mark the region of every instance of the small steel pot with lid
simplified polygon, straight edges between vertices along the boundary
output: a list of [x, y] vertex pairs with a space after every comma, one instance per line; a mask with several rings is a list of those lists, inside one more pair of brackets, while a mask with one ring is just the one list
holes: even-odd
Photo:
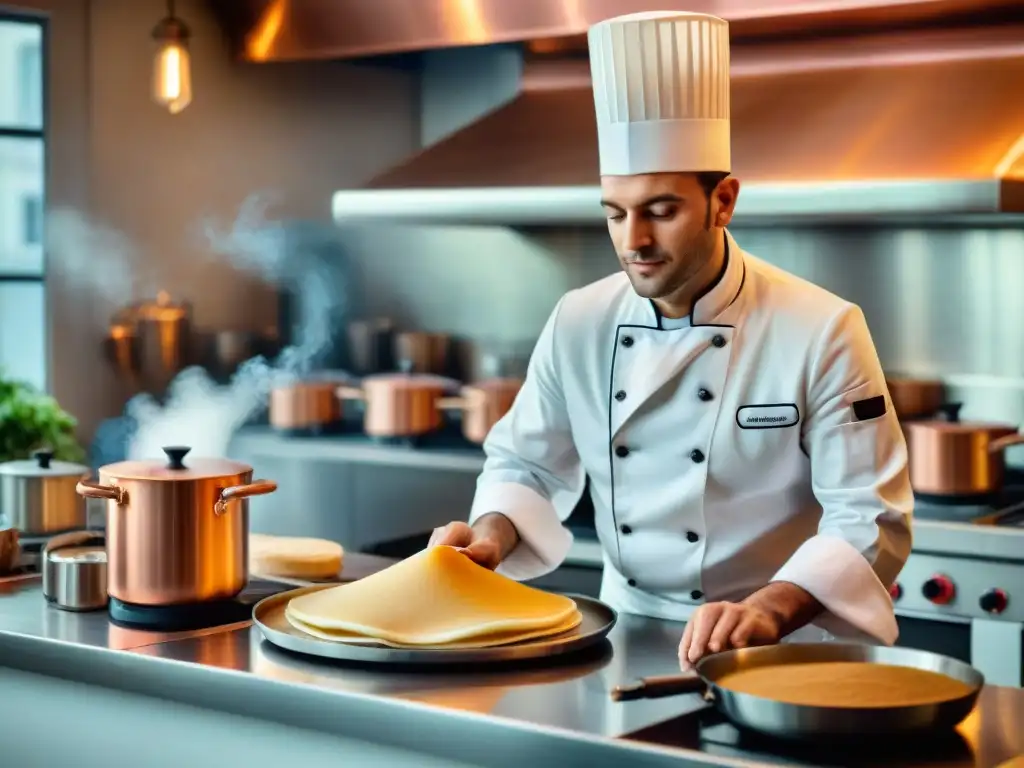
[[45, 535], [85, 528], [87, 520], [87, 502], [76, 493], [77, 482], [89, 475], [89, 468], [79, 464], [53, 460], [53, 451], [39, 450], [32, 454], [32, 459], [0, 463], [0, 517], [6, 525], [17, 529], [25, 536]]
[[1002, 488], [1005, 472], [1004, 449], [1024, 442], [1024, 437], [1016, 426], [998, 423], [960, 421], [960, 402], [940, 406], [945, 418], [906, 422], [904, 426], [908, 447], [911, 484], [915, 492], [936, 496], [981, 497], [997, 492]]
[[203, 458], [184, 463], [189, 447], [165, 447], [166, 461], [126, 461], [99, 468], [99, 483], [80, 481], [76, 491], [84, 497], [107, 500], [108, 594], [121, 602], [149, 606], [198, 603], [234, 597], [248, 582], [248, 497], [271, 493], [277, 489], [276, 482], [252, 479], [253, 469], [248, 465], [223, 459]]

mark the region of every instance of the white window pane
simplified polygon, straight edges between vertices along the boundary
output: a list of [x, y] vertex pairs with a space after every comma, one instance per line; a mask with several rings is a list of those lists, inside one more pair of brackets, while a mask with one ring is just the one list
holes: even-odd
[[0, 137], [0, 275], [12, 275], [39, 276], [43, 274], [43, 246], [42, 239], [44, 204], [44, 148], [42, 139]]
[[44, 286], [42, 282], [0, 282], [0, 365], [5, 377], [15, 378], [26, 382], [43, 390], [46, 385], [46, 343]]
[[10, 20], [0, 20], [0, 128], [41, 129], [43, 121], [43, 89], [42, 28], [38, 23]]

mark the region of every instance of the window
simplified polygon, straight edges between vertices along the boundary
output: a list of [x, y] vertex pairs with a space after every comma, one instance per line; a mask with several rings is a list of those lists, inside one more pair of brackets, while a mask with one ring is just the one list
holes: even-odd
[[42, 244], [43, 214], [42, 201], [38, 195], [30, 194], [23, 197], [22, 202], [22, 228], [23, 236], [22, 243], [26, 246], [37, 246]]
[[18, 94], [18, 111], [21, 122], [26, 125], [42, 126], [42, 79], [41, 40], [32, 39], [21, 43], [17, 51], [17, 76], [16, 87]]
[[46, 49], [46, 23], [38, 17], [0, 12], [0, 368], [6, 374], [45, 389], [47, 377], [45, 292], [44, 287], [45, 148], [45, 98], [44, 53]]

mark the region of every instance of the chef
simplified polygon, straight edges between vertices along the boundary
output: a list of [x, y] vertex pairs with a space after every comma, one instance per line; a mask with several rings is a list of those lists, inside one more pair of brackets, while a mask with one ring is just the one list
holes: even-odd
[[520, 395], [485, 441], [486, 461], [467, 523], [455, 522], [434, 532], [430, 543], [458, 546], [478, 562], [518, 580], [534, 579], [558, 567], [574, 540], [562, 523], [571, 513], [589, 477], [604, 565], [601, 599], [620, 611], [687, 622], [678, 653], [684, 668], [710, 652], [783, 640], [844, 638], [892, 645], [898, 633], [889, 589], [910, 554], [912, 501], [905, 444], [863, 314], [857, 306], [745, 253], [727, 230], [739, 197], [740, 183], [731, 176], [728, 24], [717, 17], [662, 11], [621, 16], [599, 23], [588, 34], [598, 128], [602, 202], [622, 271], [562, 296], [539, 336]]

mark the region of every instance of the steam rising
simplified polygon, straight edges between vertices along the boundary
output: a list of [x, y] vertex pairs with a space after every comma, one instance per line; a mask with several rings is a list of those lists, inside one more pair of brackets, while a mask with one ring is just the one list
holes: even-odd
[[[171, 384], [161, 403], [150, 394], [139, 394], [126, 404], [125, 415], [136, 425], [128, 446], [129, 459], [164, 458], [162, 446], [190, 445], [192, 456], [227, 456], [230, 440], [236, 429], [265, 407], [270, 390], [309, 371], [329, 342], [348, 301], [331, 263], [338, 260], [337, 231], [330, 225], [288, 223], [267, 220], [268, 198], [257, 195], [246, 200], [235, 220], [227, 226], [213, 219], [201, 221], [198, 234], [214, 257], [226, 259], [238, 270], [254, 274], [270, 283], [288, 286], [298, 298], [301, 317], [297, 319], [295, 345], [285, 348], [273, 362], [260, 356], [244, 362], [227, 384], [218, 384], [199, 366], [183, 370]], [[61, 258], [73, 270], [69, 277], [106, 299], [107, 309], [138, 300], [152, 299], [162, 286], [158, 271], [139, 271], [144, 267], [153, 270], [152, 260], [136, 258], [132, 245], [123, 235], [102, 226], [92, 226], [77, 214], [61, 211], [53, 213], [48, 224], [51, 249], [72, 254], [88, 254], [90, 258]]]

